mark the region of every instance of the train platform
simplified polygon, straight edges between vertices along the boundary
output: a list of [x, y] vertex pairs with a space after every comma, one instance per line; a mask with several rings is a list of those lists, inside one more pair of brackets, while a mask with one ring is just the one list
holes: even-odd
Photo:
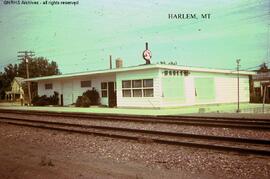
[[183, 107], [171, 108], [153, 109], [131, 108], [113, 108], [94, 106], [88, 108], [70, 107], [48, 106], [44, 107], [28, 106], [22, 106], [18, 103], [10, 103], [0, 102], [0, 109], [21, 110], [47, 111], [56, 112], [82, 113], [88, 113], [109, 114], [113, 114], [136, 115], [151, 115], [155, 116], [160, 115], [182, 115], [213, 116], [217, 116], [223, 117], [221, 116], [232, 117], [251, 117], [266, 118], [270, 118], [270, 104], [266, 104], [264, 108], [264, 113], [262, 109], [262, 104], [258, 104], [242, 103], [240, 104], [240, 108], [241, 112], [236, 114], [237, 104], [202, 105], [198, 106]]

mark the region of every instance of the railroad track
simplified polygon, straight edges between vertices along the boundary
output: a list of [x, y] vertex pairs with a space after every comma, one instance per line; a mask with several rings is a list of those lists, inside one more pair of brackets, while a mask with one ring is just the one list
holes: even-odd
[[235, 152], [249, 154], [261, 155], [266, 156], [270, 156], [270, 140], [253, 139], [215, 136], [201, 135], [183, 133], [171, 132], [158, 131], [126, 128], [114, 127], [92, 125], [78, 124], [58, 122], [46, 121], [42, 120], [24, 119], [12, 117], [6, 117], [0, 116], [0, 122], [8, 124], [23, 126], [38, 128], [52, 130], [70, 132], [75, 133], [88, 134], [107, 137], [142, 141], [159, 143], [163, 144], [184, 146], [217, 150], [224, 151]]
[[171, 124], [178, 125], [201, 126], [210, 127], [233, 128], [242, 129], [263, 130], [270, 130], [270, 120], [264, 119], [256, 119], [228, 118], [224, 117], [220, 118], [214, 117], [210, 117], [188, 116], [153, 116], [131, 115], [126, 115], [104, 114], [91, 114], [58, 112], [34, 111], [12, 110], [4, 110], [0, 109], [0, 114], [3, 113], [21, 114], [26, 115], [51, 116], [56, 117], [75, 118], [91, 120], [110, 121], [138, 122], [141, 123], [152, 123]]

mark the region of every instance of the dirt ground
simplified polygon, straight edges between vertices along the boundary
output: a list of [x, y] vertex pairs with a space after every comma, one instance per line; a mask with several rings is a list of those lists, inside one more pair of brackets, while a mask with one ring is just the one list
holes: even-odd
[[[149, 167], [139, 162], [133, 161], [124, 161], [100, 157], [93, 152], [89, 151], [83, 147], [78, 147], [77, 144], [66, 146], [62, 146], [49, 139], [59, 135], [65, 135], [65, 133], [60, 134], [44, 130], [13, 126], [2, 124], [0, 126], [0, 144], [1, 148], [0, 153], [0, 159], [1, 163], [0, 168], [0, 179], [11, 178], [57, 178], [120, 178], [209, 178], [209, 175], [197, 175], [177, 170], [155, 167]], [[69, 137], [74, 134], [68, 134], [67, 136]]]

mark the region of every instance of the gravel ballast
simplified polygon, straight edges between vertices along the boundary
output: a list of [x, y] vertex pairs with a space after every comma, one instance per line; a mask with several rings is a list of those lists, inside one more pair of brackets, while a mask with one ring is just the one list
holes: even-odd
[[45, 117], [34, 115], [24, 115], [0, 113], [1, 116], [6, 117], [14, 117], [14, 118], [19, 116], [23, 119], [32, 119], [49, 121], [53, 121], [69, 123], [79, 124], [107, 126], [116, 127], [130, 128], [139, 129], [152, 130], [170, 132], [174, 132], [194, 134], [205, 135], [223, 136], [232, 137], [246, 138], [263, 139], [270, 140], [270, 131], [263, 130], [241, 129], [232, 128], [212, 127], [193, 126], [179, 125], [172, 124], [150, 123], [127, 122], [119, 121], [107, 121], [99, 120], [74, 118], [54, 117], [47, 116]]
[[17, 141], [24, 144], [24, 146], [14, 146], [23, 150], [23, 148], [34, 144], [40, 152], [45, 155], [49, 155], [52, 161], [61, 158], [71, 161], [74, 161], [80, 159], [86, 161], [90, 157], [104, 160], [113, 161], [118, 163], [127, 164], [135, 166], [139, 165], [149, 169], [157, 169], [164, 170], [168, 172], [175, 172], [187, 173], [183, 176], [188, 176], [202, 178], [269, 178], [270, 174], [270, 157], [261, 157], [250, 155], [241, 155], [232, 153], [220, 152], [210, 150], [176, 146], [171, 146], [146, 142], [140, 141], [132, 141], [108, 138], [104, 137], [98, 137], [91, 135], [85, 135], [38, 129], [1, 124], [0, 129], [1, 145], [13, 141], [15, 145]]

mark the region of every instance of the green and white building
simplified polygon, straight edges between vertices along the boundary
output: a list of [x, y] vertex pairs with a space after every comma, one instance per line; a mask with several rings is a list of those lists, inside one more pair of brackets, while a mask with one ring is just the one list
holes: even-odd
[[[44, 95], [51, 96], [55, 90], [60, 94], [61, 100], [63, 105], [69, 105], [75, 103], [78, 96], [81, 96], [86, 90], [94, 88], [99, 92], [101, 99], [101, 104], [111, 106], [123, 107], [156, 108], [175, 107], [205, 104], [234, 103], [238, 101], [237, 75], [237, 71], [224, 70], [200, 68], [159, 64], [144, 65], [129, 67], [125, 67], [103, 70], [77, 73], [33, 78], [26, 80], [38, 83], [38, 95]], [[244, 71], [239, 71], [239, 80], [240, 102], [250, 102], [250, 76], [255, 74], [254, 72]]]

